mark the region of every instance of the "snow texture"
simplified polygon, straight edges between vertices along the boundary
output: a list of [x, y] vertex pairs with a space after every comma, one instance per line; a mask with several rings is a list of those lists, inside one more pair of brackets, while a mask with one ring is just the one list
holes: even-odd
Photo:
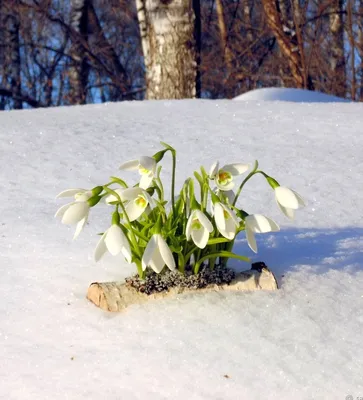
[[[0, 183], [3, 195], [0, 205], [0, 263], [1, 267], [0, 338], [0, 398], [8, 400], [149, 399], [204, 400], [257, 399], [344, 399], [346, 395], [363, 396], [363, 271], [363, 231], [362, 172], [363, 166], [362, 103], [299, 104], [274, 102], [188, 101], [147, 101], [74, 107], [4, 112], [0, 114]], [[252, 163], [257, 158], [263, 170], [304, 197], [308, 206], [297, 212], [295, 221], [289, 221], [279, 211], [272, 191], [260, 175], [246, 185], [240, 202], [249, 213], [261, 213], [274, 219], [281, 225], [281, 232], [257, 235], [258, 255], [251, 252], [242, 233], [238, 238], [235, 249], [238, 253], [266, 263], [277, 275], [281, 288], [278, 292], [192, 294], [133, 307], [123, 314], [108, 314], [88, 302], [85, 297], [89, 284], [95, 281], [121, 280], [136, 271], [121, 258], [107, 255], [97, 265], [93, 260], [93, 252], [99, 238], [96, 234], [109, 228], [111, 209], [106, 204], [91, 210], [90, 221], [77, 240], [72, 242], [74, 229], [53, 218], [55, 211], [64, 201], [54, 199], [61, 190], [74, 187], [89, 188], [108, 181], [109, 176], [120, 173], [118, 166], [124, 161], [157, 152], [161, 139], [178, 149], [177, 185], [202, 164], [208, 169], [214, 161]], [[168, 155], [163, 162], [164, 179], [169, 180], [171, 162]], [[137, 173], [121, 172], [124, 179], [137, 181]], [[241, 270], [249, 266], [232, 259], [231, 265]]]
[[262, 88], [250, 91], [236, 97], [232, 100], [245, 101], [284, 101], [288, 102], [309, 103], [321, 103], [344, 102], [346, 103], [351, 102], [349, 100], [342, 98], [314, 91], [308, 91], [303, 89], [289, 88]]

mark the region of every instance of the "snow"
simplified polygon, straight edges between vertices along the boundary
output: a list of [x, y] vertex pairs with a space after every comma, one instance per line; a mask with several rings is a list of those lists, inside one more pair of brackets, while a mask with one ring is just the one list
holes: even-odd
[[287, 102], [310, 103], [321, 103], [344, 102], [349, 102], [349, 100], [315, 91], [310, 91], [302, 89], [290, 88], [262, 88], [260, 89], [256, 89], [242, 94], [234, 98], [233, 100], [244, 101], [283, 101]]
[[[156, 399], [344, 399], [346, 395], [363, 396], [363, 349], [361, 340], [363, 329], [363, 228], [362, 175], [363, 164], [362, 105], [352, 103], [308, 104], [268, 102], [190, 101], [137, 102], [6, 112], [0, 113], [0, 185], [2, 189], [0, 208], [0, 262], [2, 273], [0, 284], [0, 357], [3, 367], [0, 371], [0, 399], [23, 399]], [[107, 314], [84, 299], [89, 284], [95, 281], [121, 280], [136, 270], [119, 258], [108, 255], [98, 264], [92, 260], [99, 233], [108, 227], [110, 210], [106, 205], [92, 211], [89, 224], [76, 241], [71, 241], [75, 228], [63, 225], [52, 216], [63, 202], [54, 198], [62, 190], [73, 187], [90, 188], [119, 173], [118, 166], [124, 161], [157, 152], [161, 139], [178, 149], [178, 186], [201, 164], [208, 168], [217, 158], [222, 163], [259, 161], [262, 169], [304, 197], [308, 206], [297, 213], [295, 222], [288, 221], [277, 208], [272, 191], [260, 175], [247, 184], [241, 201], [248, 212], [265, 214], [280, 223], [281, 232], [257, 235], [258, 256], [248, 248], [244, 235], [238, 236], [235, 251], [256, 261], [263, 260], [277, 275], [281, 288], [276, 292], [192, 294], [133, 307], [123, 314]], [[170, 159], [165, 158], [164, 178], [170, 178]], [[120, 174], [128, 180], [138, 178], [133, 172]], [[242, 269], [247, 266], [233, 259], [230, 264]]]

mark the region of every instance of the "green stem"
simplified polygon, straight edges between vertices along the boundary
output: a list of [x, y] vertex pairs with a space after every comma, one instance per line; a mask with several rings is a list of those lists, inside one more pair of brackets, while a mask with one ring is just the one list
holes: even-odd
[[175, 217], [175, 180], [176, 162], [176, 153], [174, 150], [170, 150], [172, 154], [172, 181], [171, 190], [172, 204], [173, 214]]
[[140, 279], [144, 279], [145, 277], [145, 272], [147, 271], [143, 271], [142, 266], [142, 264], [140, 260], [139, 259], [135, 259], [134, 261], [137, 267], [138, 272]]
[[203, 257], [197, 262], [196, 263], [194, 267], [194, 273], [197, 274], [202, 263], [206, 260], [212, 258], [221, 257], [226, 258], [233, 258], [241, 260], [241, 261], [250, 262], [249, 258], [244, 256], [240, 256], [236, 254], [230, 252], [224, 251], [220, 251], [218, 252], [209, 254]]
[[141, 253], [140, 248], [137, 242], [136, 237], [133, 231], [132, 227], [131, 222], [128, 216], [124, 205], [118, 193], [115, 191], [107, 187], [104, 187], [106, 192], [108, 192], [113, 195], [119, 200], [119, 204], [122, 210], [128, 225], [129, 226], [130, 238], [132, 244], [139, 257], [141, 257]]
[[254, 168], [250, 173], [242, 182], [237, 192], [234, 200], [232, 204], [234, 207], [242, 190], [244, 186], [247, 182], [254, 174], [258, 173], [257, 171], [258, 165], [257, 160]]

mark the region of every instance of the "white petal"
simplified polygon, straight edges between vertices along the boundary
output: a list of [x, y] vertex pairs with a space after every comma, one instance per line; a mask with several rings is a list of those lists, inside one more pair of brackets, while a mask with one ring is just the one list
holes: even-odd
[[249, 169], [249, 165], [248, 164], [236, 163], [232, 163], [234, 164], [229, 164], [222, 167], [221, 169], [230, 173], [234, 176], [237, 176], [242, 174], [248, 170]]
[[217, 180], [219, 179], [215, 179], [215, 183], [219, 190], [224, 191], [229, 191], [233, 189], [235, 185], [233, 181], [229, 182], [230, 183], [224, 184], [223, 185]]
[[144, 190], [138, 187], [134, 187], [132, 188], [127, 188], [122, 191], [122, 200], [133, 200], [137, 198], [140, 194], [144, 194], [145, 193]]
[[229, 204], [232, 204], [234, 202], [235, 198], [235, 194], [233, 190], [228, 190], [230, 191], [224, 191], [223, 193], [226, 197], [228, 201]]
[[189, 241], [191, 236], [191, 230], [192, 230], [191, 228], [194, 217], [194, 212], [192, 212], [187, 222], [186, 229], [186, 237], [187, 241]]
[[128, 263], [132, 263], [132, 255], [129, 243], [127, 241], [127, 244], [125, 243], [121, 251], [123, 255]]
[[84, 227], [87, 221], [88, 217], [88, 215], [86, 215], [83, 219], [78, 222], [76, 228], [73, 238], [74, 241], [78, 236]]
[[68, 189], [61, 192], [56, 196], [56, 198], [71, 197], [75, 196], [76, 194], [86, 192], [86, 189], [83, 189], [79, 188], [77, 189]]
[[237, 229], [237, 227], [234, 220], [231, 218], [230, 218], [226, 220], [226, 225], [223, 236], [231, 240], [235, 237]]
[[143, 189], [148, 189], [151, 184], [153, 180], [153, 174], [143, 174], [140, 180], [139, 187]]
[[219, 163], [218, 161], [214, 163], [213, 164], [210, 169], [209, 174], [209, 176], [210, 178], [214, 178], [218, 171], [219, 167]]
[[165, 265], [165, 263], [158, 248], [156, 248], [150, 261], [149, 265], [156, 273], [160, 273], [163, 269]]
[[105, 242], [105, 238], [107, 234], [107, 229], [102, 236], [97, 244], [94, 254], [94, 258], [97, 263], [105, 253], [106, 253], [107, 249]]
[[119, 168], [120, 169], [130, 171], [137, 170], [139, 167], [139, 160], [132, 160], [127, 162], [126, 162], [122, 164]]
[[118, 225], [113, 225], [108, 229], [108, 233], [105, 239], [105, 243], [109, 252], [114, 256], [118, 254], [122, 251], [123, 243], [123, 237], [124, 235], [121, 229]]
[[156, 161], [154, 158], [146, 156], [141, 156], [139, 161], [139, 165], [145, 169], [150, 171], [154, 171], [156, 167]]
[[252, 251], [254, 251], [256, 254], [257, 252], [257, 247], [256, 240], [254, 234], [251, 230], [246, 227], [245, 232], [246, 232], [246, 236], [248, 244]]
[[224, 216], [224, 210], [221, 203], [216, 203], [214, 206], [214, 215], [215, 221], [219, 231], [224, 230], [226, 225], [225, 219]]
[[193, 241], [198, 248], [204, 249], [206, 246], [209, 239], [209, 233], [206, 229], [202, 228], [203, 229], [193, 230], [191, 234]]
[[147, 207], [141, 207], [136, 204], [135, 201], [132, 201], [128, 203], [125, 208], [130, 221], [132, 221], [131, 222], [136, 220], [142, 215], [146, 208]]
[[171, 251], [166, 242], [161, 235], [155, 235], [157, 236], [158, 246], [161, 256], [165, 263], [171, 271], [175, 270], [176, 266], [175, 265], [175, 261]]
[[283, 207], [277, 200], [276, 202], [277, 204], [283, 214], [288, 218], [292, 220], [294, 219], [294, 210], [291, 210], [293, 209]]
[[153, 235], [149, 241], [144, 251], [144, 253], [142, 259], [142, 267], [144, 271], [148, 265], [149, 265], [152, 258], [154, 252], [157, 246], [157, 240], [155, 237], [155, 235]]
[[232, 209], [231, 209], [225, 205], [224, 206], [224, 207], [231, 217], [233, 221], [237, 228], [239, 225], [239, 221], [237, 216], [234, 210]]
[[73, 203], [68, 203], [68, 204], [61, 206], [57, 211], [55, 215], [55, 217], [63, 217], [63, 216], [66, 211]]
[[213, 225], [205, 214], [199, 210], [195, 210], [195, 216], [200, 222], [203, 226], [208, 232], [212, 232], [213, 230]]
[[[108, 205], [109, 204], [112, 202], [117, 202], [120, 200], [114, 195], [110, 195], [106, 197], [105, 201]], [[114, 190], [120, 197], [122, 202], [123, 201], [126, 200], [123, 197], [123, 192], [127, 189], [121, 188], [119, 188]]]
[[63, 215], [62, 222], [62, 223], [67, 224], [72, 224], [76, 223], [82, 219], [87, 215], [89, 210], [89, 206], [88, 203], [84, 202], [75, 202], [70, 204], [70, 205]]
[[300, 205], [301, 204], [305, 205], [300, 195], [295, 195], [297, 194], [293, 191], [285, 187], [280, 186], [276, 188], [275, 189], [275, 195], [277, 200], [284, 208], [298, 209]]
[[276, 222], [271, 219], [260, 214], [255, 214], [247, 216], [245, 220], [246, 224], [251, 231], [255, 233], [264, 233], [274, 231], [278, 231], [279, 227], [276, 223]]

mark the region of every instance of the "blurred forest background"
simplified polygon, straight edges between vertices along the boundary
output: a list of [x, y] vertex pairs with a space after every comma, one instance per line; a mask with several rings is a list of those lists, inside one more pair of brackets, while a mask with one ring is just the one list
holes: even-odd
[[0, 0], [0, 110], [96, 103], [112, 101], [173, 98], [232, 98], [251, 89], [266, 87], [295, 87], [318, 91], [359, 101], [363, 101], [363, 0], [46, 0]]

